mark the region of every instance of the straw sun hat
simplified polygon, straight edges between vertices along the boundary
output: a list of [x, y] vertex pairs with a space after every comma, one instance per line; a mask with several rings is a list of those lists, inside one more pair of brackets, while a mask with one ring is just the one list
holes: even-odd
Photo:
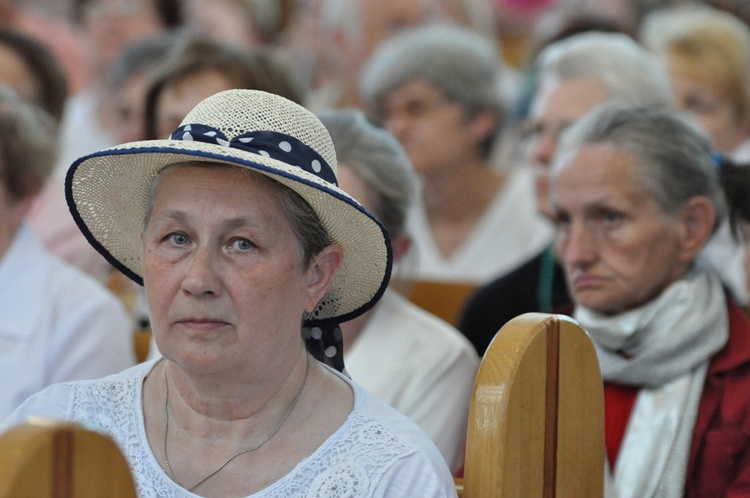
[[185, 161], [217, 162], [252, 169], [273, 179], [297, 192], [314, 209], [332, 240], [343, 247], [343, 260], [329, 289], [314, 311], [305, 316], [308, 324], [347, 320], [367, 310], [380, 298], [389, 280], [392, 261], [391, 249], [386, 229], [356, 201], [337, 186], [335, 153], [329, 134], [317, 118], [306, 109], [280, 96], [253, 90], [228, 90], [205, 99], [190, 112], [168, 140], [156, 140], [127, 143], [85, 156], [74, 162], [68, 172], [65, 184], [67, 202], [78, 226], [89, 241], [110, 263], [139, 284], [143, 283], [142, 241], [141, 237], [151, 185], [160, 170], [167, 165]]

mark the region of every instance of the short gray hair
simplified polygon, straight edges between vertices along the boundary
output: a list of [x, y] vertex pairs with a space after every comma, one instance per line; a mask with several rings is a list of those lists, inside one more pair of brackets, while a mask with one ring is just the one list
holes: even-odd
[[704, 196], [710, 200], [716, 212], [715, 228], [727, 213], [727, 206], [719, 175], [719, 169], [713, 156], [711, 143], [707, 135], [682, 112], [665, 108], [648, 108], [628, 106], [616, 103], [608, 103], [598, 107], [564, 133], [557, 157], [570, 149], [587, 145], [610, 145], [636, 156], [637, 180], [667, 213], [675, 213], [688, 201], [697, 196]]
[[317, 116], [327, 129], [332, 139], [340, 168], [342, 163], [351, 168], [367, 185], [374, 194], [374, 214], [384, 225], [393, 239], [404, 232], [408, 210], [416, 195], [416, 175], [406, 153], [396, 139], [387, 131], [368, 122], [363, 113], [355, 109], [325, 110]]
[[639, 106], [671, 106], [674, 100], [667, 72], [659, 60], [646, 49], [626, 35], [618, 33], [588, 32], [567, 38], [549, 45], [538, 56], [536, 66], [540, 84], [547, 80], [558, 81], [582, 78], [596, 78], [611, 94], [613, 99]]
[[370, 107], [376, 107], [386, 94], [407, 82], [416, 79], [423, 80], [438, 88], [448, 97], [473, 113], [485, 109], [495, 111], [502, 117], [504, 107], [500, 79], [503, 69], [503, 63], [496, 46], [492, 41], [466, 28], [455, 25], [440, 24], [409, 29], [381, 43], [367, 62], [360, 75], [360, 88], [362, 96]]

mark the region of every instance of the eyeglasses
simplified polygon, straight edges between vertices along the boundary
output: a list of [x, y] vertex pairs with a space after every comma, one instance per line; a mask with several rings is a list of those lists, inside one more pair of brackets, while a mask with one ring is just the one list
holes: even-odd
[[429, 97], [418, 97], [408, 98], [398, 101], [386, 102], [381, 108], [379, 114], [383, 120], [387, 120], [392, 119], [398, 116], [411, 120], [418, 120], [426, 118], [436, 110], [453, 102], [447, 96], [443, 95], [437, 95], [431, 98]]
[[535, 141], [545, 137], [550, 137], [556, 142], [557, 142], [561, 134], [568, 128], [575, 123], [572, 121], [563, 121], [553, 124], [540, 121], [526, 121], [521, 128], [522, 138], [525, 140], [531, 140]]

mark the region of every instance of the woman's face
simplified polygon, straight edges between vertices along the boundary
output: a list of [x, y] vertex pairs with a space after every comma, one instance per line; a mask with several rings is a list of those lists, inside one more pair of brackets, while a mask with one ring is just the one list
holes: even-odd
[[0, 44], [0, 83], [12, 88], [21, 98], [30, 103], [41, 104], [41, 87], [40, 83], [23, 58], [19, 56], [16, 50], [7, 45]]
[[167, 139], [173, 131], [178, 128], [183, 119], [196, 105], [206, 98], [219, 92], [230, 89], [235, 87], [230, 78], [216, 70], [203, 70], [166, 84], [158, 99], [155, 115], [157, 138]]
[[729, 153], [750, 137], [750, 124], [744, 122], [739, 115], [737, 103], [710, 84], [682, 75], [675, 71], [670, 71], [670, 80], [676, 99], [677, 106], [692, 115], [698, 123], [710, 136], [716, 149], [724, 153]]
[[90, 40], [88, 49], [92, 52], [91, 56], [96, 69], [100, 71], [110, 66], [126, 44], [157, 32], [164, 28], [152, 0], [93, 0], [86, 3], [83, 14], [85, 28]]
[[203, 374], [254, 367], [252, 359], [282, 357], [285, 352], [298, 352], [301, 342], [300, 331], [302, 312], [310, 311], [325, 293], [329, 281], [322, 282], [315, 259], [307, 271], [300, 268], [300, 245], [282, 208], [279, 193], [238, 168], [210, 168], [194, 166], [176, 166], [162, 172], [155, 194], [152, 211], [144, 233], [144, 280], [154, 333], [160, 352], [183, 367]]
[[417, 172], [423, 175], [429, 175], [442, 169], [459, 167], [467, 157], [477, 156], [478, 143], [485, 137], [477, 137], [459, 104], [450, 100], [435, 86], [420, 80], [412, 80], [391, 91], [384, 99], [380, 112], [386, 128], [397, 138], [407, 153]]
[[566, 152], [554, 165], [552, 183], [552, 202], [557, 228], [555, 245], [565, 270], [571, 295], [578, 304], [606, 314], [616, 314], [639, 306], [659, 295], [667, 286], [681, 277], [688, 269], [692, 256], [682, 249], [686, 225], [679, 216], [666, 213], [647, 191], [636, 180], [635, 158], [631, 154], [607, 145], [588, 145]]
[[540, 213], [548, 217], [552, 216], [549, 198], [549, 170], [561, 133], [599, 104], [611, 97], [611, 95], [597, 77], [586, 77], [563, 80], [550, 80], [543, 83], [535, 93], [524, 135], [523, 150], [525, 161], [534, 171], [538, 206]]

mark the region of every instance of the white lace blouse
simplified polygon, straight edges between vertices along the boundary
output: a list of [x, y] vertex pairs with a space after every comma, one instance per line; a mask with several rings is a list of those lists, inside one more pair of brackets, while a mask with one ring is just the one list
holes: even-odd
[[[441, 497], [456, 496], [451, 475], [439, 452], [426, 434], [413, 422], [342, 376], [354, 389], [354, 408], [343, 425], [309, 457], [304, 459], [287, 475], [262, 491], [252, 495], [252, 498], [299, 497], [339, 498], [348, 497]], [[28, 399], [1, 425], [3, 430], [32, 416], [38, 416], [77, 421], [101, 430], [114, 438], [125, 455], [131, 467], [140, 497], [197, 497], [170, 479], [152, 453], [146, 435], [142, 403], [142, 382], [158, 360], [152, 360], [103, 379], [53, 385]]]

